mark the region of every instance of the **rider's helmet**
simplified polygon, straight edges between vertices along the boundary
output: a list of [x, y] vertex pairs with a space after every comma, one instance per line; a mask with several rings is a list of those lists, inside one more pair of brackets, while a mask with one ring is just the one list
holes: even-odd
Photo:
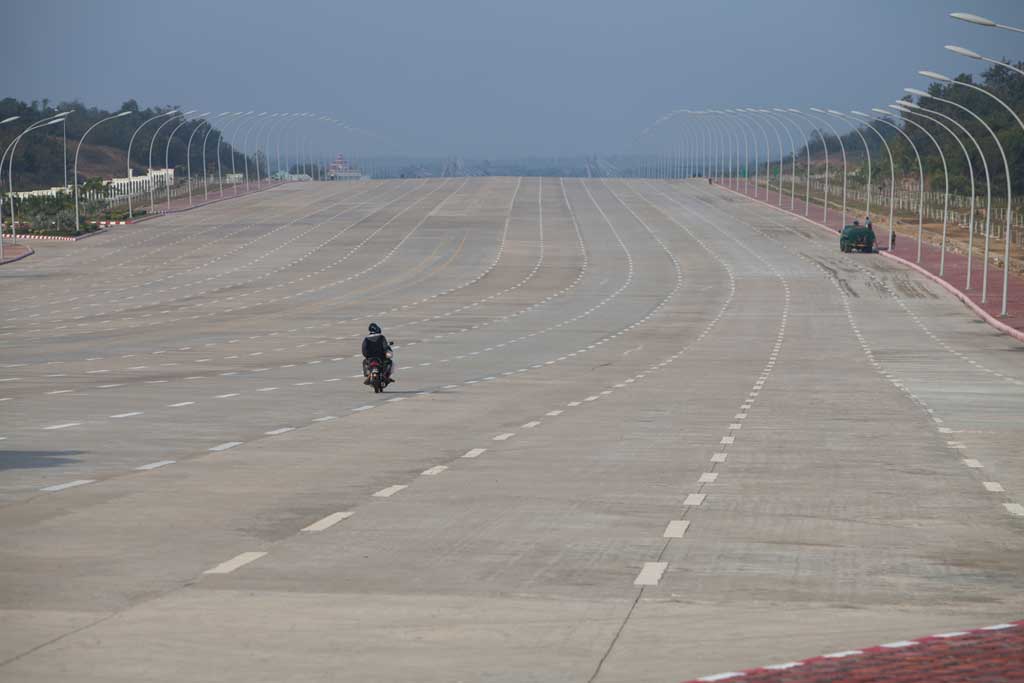
[[371, 323], [368, 329], [369, 333], [374, 334], [381, 334], [381, 329], [379, 325], [375, 323]]

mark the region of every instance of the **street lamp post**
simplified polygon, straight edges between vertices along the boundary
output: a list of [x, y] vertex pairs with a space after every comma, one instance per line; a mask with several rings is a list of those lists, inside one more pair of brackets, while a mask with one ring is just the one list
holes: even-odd
[[[165, 146], [165, 169], [170, 169], [169, 158], [169, 152], [172, 140], [178, 130], [188, 123], [187, 117], [191, 112], [187, 112], [182, 118], [180, 123], [172, 129]], [[170, 211], [171, 207], [171, 195], [172, 183], [166, 183], [166, 200], [167, 210]]]
[[[155, 211], [154, 186], [155, 184], [153, 176], [153, 153], [154, 145], [161, 129], [169, 123], [175, 120], [175, 116], [172, 116], [160, 124], [155, 131], [150, 141], [149, 150], [149, 162], [147, 172], [149, 179], [150, 209], [151, 213]], [[184, 117], [194, 112], [194, 110], [179, 114]]]
[[[836, 137], [840, 147], [843, 164], [843, 191], [842, 214], [842, 225], [846, 225], [847, 202], [848, 170], [847, 157], [844, 144], [841, 137], [836, 129], [831, 125], [826, 118], [817, 119], [828, 127]], [[811, 107], [810, 110], [820, 114], [825, 114], [824, 110], [819, 108]]]
[[198, 116], [201, 120], [193, 129], [189, 136], [186, 149], [187, 183], [189, 203], [190, 208], [193, 204], [191, 172], [191, 145], [195, 135], [204, 125], [209, 126], [209, 121], [205, 118], [212, 112], [207, 112]]
[[[232, 112], [224, 112], [211, 118], [211, 125], [208, 125], [207, 130], [203, 137], [202, 146], [203, 175], [204, 193], [204, 201], [208, 201], [208, 175], [207, 152], [207, 145], [209, 137], [214, 131], [212, 124], [213, 120], [232, 115]], [[218, 173], [220, 172], [219, 153], [219, 142], [218, 145]]]
[[795, 108], [787, 108], [787, 112], [797, 115], [811, 123], [813, 131], [817, 133], [822, 144], [825, 160], [825, 172], [823, 212], [823, 223], [827, 226], [828, 203], [828, 199], [830, 184], [829, 161], [829, 157], [826, 138], [819, 128], [815, 125], [815, 120], [808, 115]]
[[[0, 201], [0, 261], [3, 261], [3, 234], [2, 211], [2, 201]], [[0, 121], [0, 126], [18, 120], [21, 116], [11, 116]], [[0, 174], [2, 174], [3, 159], [0, 157]], [[14, 232], [12, 220], [12, 235]]]
[[[918, 110], [925, 111], [942, 118], [957, 126], [973, 143], [981, 159], [986, 181], [986, 190], [985, 239], [983, 259], [983, 270], [985, 283], [987, 284], [987, 271], [989, 239], [991, 230], [992, 188], [989, 167], [986, 157], [980, 144], [973, 134], [961, 123], [954, 118], [941, 112], [923, 107], [920, 103], [907, 102], [908, 105]], [[969, 237], [966, 289], [971, 290], [973, 244], [973, 229]], [[904, 88], [906, 92], [925, 98], [932, 98], [927, 92], [912, 88]], [[951, 101], [933, 98], [959, 107], [976, 118], [984, 124], [983, 120], [972, 112]], [[983, 304], [987, 295], [987, 288], [983, 285]]]
[[[953, 130], [934, 117], [923, 113], [905, 102], [901, 102], [899, 108], [904, 115], [911, 115], [921, 117], [934, 123], [946, 131], [960, 147], [964, 154], [967, 162], [971, 188], [971, 194], [969, 228], [969, 242], [974, 226], [975, 199], [976, 191], [973, 165], [967, 148]], [[946, 237], [944, 228], [942, 252], [940, 259], [940, 276], [943, 275]], [[970, 270], [970, 245], [969, 243], [968, 260], [968, 273]]]
[[[180, 112], [176, 110], [170, 110], [151, 117], [147, 119], [137, 127], [130, 138], [127, 153], [127, 162], [126, 175], [129, 179], [128, 201], [129, 219], [133, 218], [132, 192], [131, 177], [132, 179], [131, 160], [131, 151], [134, 140], [143, 127], [152, 121], [165, 116], [172, 116]], [[152, 183], [152, 177], [148, 180]]]
[[[810, 148], [810, 138], [805, 130], [786, 115], [787, 111], [780, 108], [772, 108], [773, 112], [800, 132], [804, 139], [805, 144], [806, 162], [805, 185], [805, 216], [809, 214], [810, 192], [810, 169], [811, 165]], [[792, 198], [796, 191], [791, 186], [791, 210], [795, 209], [795, 203]], [[794, 186], [795, 184], [795, 172], [796, 164], [794, 151], [793, 160]]]
[[74, 194], [75, 198], [75, 219], [76, 233], [79, 229], [80, 223], [77, 165], [80, 151], [86, 137], [92, 130], [101, 124], [108, 121], [130, 115], [132, 111], [124, 111], [117, 114], [103, 118], [95, 123], [86, 130], [81, 137], [76, 148], [74, 163], [74, 172], [73, 177], [75, 190]]
[[[773, 119], [767, 117], [765, 118], [777, 139], [779, 154], [778, 165], [779, 163], [779, 191], [778, 206], [781, 207], [783, 198], [784, 191], [782, 188], [782, 182], [784, 170], [784, 151], [782, 138], [778, 131], [776, 123]], [[770, 174], [771, 170], [770, 163], [766, 169], [766, 187], [770, 191]], [[752, 108], [746, 108], [742, 110], [756, 118], [760, 110]], [[766, 202], [768, 198], [766, 189]]]
[[[773, 120], [779, 122], [779, 126], [786, 135], [790, 143], [791, 169], [791, 192], [790, 211], [794, 210], [795, 206], [796, 159], [796, 152], [795, 141], [789, 129], [783, 122], [785, 119], [777, 114], [773, 113], [772, 109], [759, 109], [758, 111]], [[782, 204], [782, 198], [783, 188], [781, 171], [783, 167], [782, 158], [780, 155], [780, 208]]]
[[13, 184], [13, 160], [16, 152], [17, 146], [21, 139], [30, 132], [44, 127], [61, 123], [70, 112], [64, 112], [59, 114], [41, 119], [31, 124], [23, 131], [15, 137], [5, 150], [3, 157], [0, 157], [0, 173], [2, 173], [2, 166], [5, 159], [8, 165], [9, 193], [9, 198], [11, 210], [12, 232], [13, 236], [16, 232], [15, 224], [16, 219]]
[[985, 27], [1001, 28], [1007, 30], [1015, 32], [1024, 33], [1024, 29], [1001, 24], [995, 22], [989, 19], [976, 15], [967, 13], [955, 12], [948, 15], [954, 18]]
[[[738, 126], [743, 133], [745, 146], [744, 153], [744, 193], [749, 195], [750, 185], [749, 181], [750, 177], [750, 149], [753, 147], [755, 159], [755, 178], [757, 173], [758, 155], [756, 135], [753, 127], [748, 122], [738, 115], [736, 111], [731, 109], [724, 110], [733, 116], [734, 120], [741, 124]], [[750, 137], [746, 137], [749, 131]], [[749, 141], [753, 141], [752, 146]], [[755, 182], [755, 192], [756, 190], [756, 180]]]
[[[943, 150], [935, 137], [922, 125], [908, 118], [904, 117], [904, 121], [909, 124], [922, 131], [933, 143], [937, 149], [943, 166], [945, 186], [943, 220], [942, 246], [940, 258], [940, 276], [943, 275], [944, 254], [948, 219], [949, 183], [947, 162]], [[898, 106], [888, 105], [892, 108], [903, 113], [903, 109]], [[919, 246], [918, 261], [920, 261], [920, 254], [921, 244], [919, 238]]]
[[[261, 121], [261, 117], [265, 116], [268, 112], [261, 112], [255, 116], [253, 120], [247, 123], [252, 124], [243, 137], [242, 149], [244, 165], [245, 183], [245, 190], [247, 194], [250, 190], [248, 166], [248, 148], [247, 143], [248, 137], [251, 132]], [[245, 126], [243, 122], [235, 132], [236, 137], [240, 134], [241, 128]]]
[[[1006, 230], [1004, 237], [1005, 245], [1003, 283], [1001, 310], [1001, 317], [1007, 316], [1007, 302], [1010, 262], [1010, 248], [1012, 224], [1012, 213], [1011, 209], [1012, 193], [1010, 174], [1010, 167], [1006, 159], [1005, 153], [1000, 143], [999, 148], [1006, 167], [1007, 203]], [[1012, 115], [1020, 127], [1024, 131], [1024, 122], [1012, 107], [1000, 98], [985, 89], [970, 83], [954, 80], [939, 73], [928, 71], [919, 71], [919, 74], [932, 79], [946, 82], [968, 88], [984, 94], [995, 100]]]
[[[871, 211], [872, 164], [869, 146], [864, 135], [862, 134], [857, 126], [851, 126], [851, 128], [861, 140], [865, 150], [867, 164], [866, 217], [870, 217]], [[850, 123], [841, 113], [831, 109], [826, 111], [827, 114], [837, 117], [847, 123]]]
[[[766, 130], [755, 117], [751, 116], [745, 109], [737, 108], [733, 110], [737, 118], [745, 123], [750, 124], [752, 133], [752, 137], [757, 138], [754, 134], [755, 129], [760, 131], [765, 143], [767, 155], [766, 168], [770, 168], [771, 161], [770, 156], [770, 141]], [[754, 197], [756, 200], [759, 187], [759, 167], [760, 165], [757, 141], [755, 138], [753, 147], [755, 155], [754, 176]], [[767, 202], [767, 188], [764, 195]]]

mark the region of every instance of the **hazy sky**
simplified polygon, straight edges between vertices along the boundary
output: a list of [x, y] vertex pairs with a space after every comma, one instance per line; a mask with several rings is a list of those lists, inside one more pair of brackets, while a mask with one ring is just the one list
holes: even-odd
[[1024, 35], [973, 26], [947, 18], [947, 11], [969, 11], [1009, 24], [1024, 25], [1024, 0], [502, 0], [369, 0], [351, 1], [267, 0], [7, 0], [0, 55], [5, 66], [1, 96], [56, 100], [79, 98], [88, 104], [114, 108], [129, 97], [143, 105], [174, 104], [204, 110], [311, 111], [329, 113], [393, 139], [391, 150], [355, 138], [337, 143], [351, 153], [386, 152], [473, 157], [551, 156], [628, 151], [633, 137], [661, 113], [674, 108], [743, 105], [821, 106], [847, 109], [881, 105], [902, 94], [902, 87], [927, 84], [915, 71], [921, 67], [944, 72], [980, 71], [981, 63], [947, 53], [941, 46], [953, 42], [991, 56], [1024, 59]]

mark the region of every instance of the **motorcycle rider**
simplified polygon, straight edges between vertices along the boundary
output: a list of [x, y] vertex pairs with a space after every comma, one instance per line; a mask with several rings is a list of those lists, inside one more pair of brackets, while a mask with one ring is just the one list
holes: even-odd
[[368, 330], [369, 334], [364, 338], [362, 344], [364, 384], [369, 385], [370, 381], [369, 370], [369, 361], [376, 358], [381, 364], [385, 381], [389, 383], [395, 381], [392, 375], [393, 363], [387, 355], [392, 349], [391, 345], [383, 334], [380, 327], [377, 323], [370, 323]]

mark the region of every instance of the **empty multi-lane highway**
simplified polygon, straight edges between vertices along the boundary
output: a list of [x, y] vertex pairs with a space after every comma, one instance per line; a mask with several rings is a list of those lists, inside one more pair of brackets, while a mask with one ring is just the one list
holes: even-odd
[[[452, 178], [296, 184], [103, 233], [72, 245], [43, 243], [30, 258], [0, 268], [5, 303], [0, 324], [0, 680], [460, 681], [670, 681], [1018, 618], [1024, 606], [1024, 345], [996, 332], [929, 280], [878, 255], [840, 254], [834, 234], [701, 181]], [[397, 383], [377, 396], [361, 383], [359, 342], [373, 320], [396, 342]]]

